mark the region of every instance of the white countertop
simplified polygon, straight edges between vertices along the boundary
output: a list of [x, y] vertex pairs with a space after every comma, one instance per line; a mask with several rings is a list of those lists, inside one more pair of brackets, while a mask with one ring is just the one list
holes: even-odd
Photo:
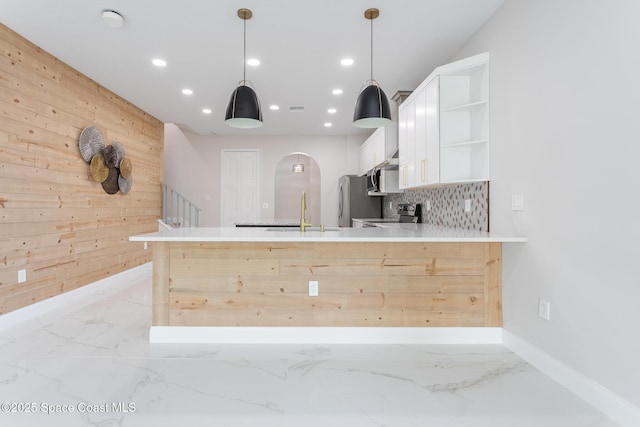
[[386, 218], [352, 218], [352, 221], [362, 222], [377, 223], [398, 222], [398, 219]]
[[299, 219], [287, 219], [283, 220], [272, 220], [250, 221], [242, 221], [234, 223], [237, 226], [248, 226], [257, 227], [261, 226], [265, 227], [282, 226], [299, 225], [300, 221]]
[[325, 232], [320, 232], [316, 226], [310, 231], [301, 232], [297, 229], [284, 229], [285, 231], [272, 231], [268, 228], [181, 228], [129, 237], [129, 241], [197, 242], [525, 242], [527, 238], [512, 236], [504, 236], [485, 232], [433, 226], [428, 224], [419, 224], [393, 223], [387, 224], [383, 227], [363, 228], [347, 228], [327, 227]]

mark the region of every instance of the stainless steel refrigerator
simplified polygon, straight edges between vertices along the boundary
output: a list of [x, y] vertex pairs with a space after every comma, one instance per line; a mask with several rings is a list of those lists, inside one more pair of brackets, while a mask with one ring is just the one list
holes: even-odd
[[367, 196], [367, 176], [360, 177], [355, 175], [346, 175], [339, 178], [339, 191], [338, 220], [340, 227], [353, 227], [352, 218], [382, 218], [382, 197]]

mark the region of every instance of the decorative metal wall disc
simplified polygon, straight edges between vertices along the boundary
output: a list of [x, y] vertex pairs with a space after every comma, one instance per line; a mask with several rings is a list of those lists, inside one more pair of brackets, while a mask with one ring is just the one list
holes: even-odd
[[105, 192], [109, 194], [113, 194], [117, 193], [119, 189], [118, 180], [119, 173], [117, 168], [113, 167], [108, 167], [108, 176], [104, 182], [102, 182], [102, 186]]
[[118, 185], [121, 192], [125, 194], [129, 192], [132, 186], [132, 176], [129, 176], [129, 178], [124, 178], [121, 174], [118, 178]]
[[105, 165], [104, 160], [102, 154], [95, 154], [91, 160], [90, 167], [90, 174], [93, 180], [100, 183], [104, 182], [107, 178], [109, 174], [109, 168]]
[[120, 162], [124, 159], [125, 155], [125, 150], [123, 144], [120, 142], [115, 142], [112, 144], [115, 150], [116, 156], [116, 160], [115, 167], [120, 167]]
[[104, 138], [102, 134], [98, 128], [94, 126], [90, 126], [84, 128], [81, 132], [79, 139], [79, 149], [83, 158], [86, 162], [90, 162], [95, 155], [102, 153], [105, 147]]
[[105, 164], [110, 167], [116, 167], [117, 159], [117, 155], [115, 147], [112, 145], [107, 145], [104, 150], [103, 152], [104, 160]]
[[121, 162], [120, 163], [120, 174], [126, 179], [130, 178], [131, 177], [132, 169], [132, 164], [130, 159], [128, 158], [123, 158]]

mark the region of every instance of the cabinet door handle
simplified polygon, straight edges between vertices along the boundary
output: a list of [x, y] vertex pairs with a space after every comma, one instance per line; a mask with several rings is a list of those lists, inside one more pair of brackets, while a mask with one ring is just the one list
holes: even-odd
[[422, 159], [421, 162], [421, 180], [423, 183], [427, 182], [427, 159]]

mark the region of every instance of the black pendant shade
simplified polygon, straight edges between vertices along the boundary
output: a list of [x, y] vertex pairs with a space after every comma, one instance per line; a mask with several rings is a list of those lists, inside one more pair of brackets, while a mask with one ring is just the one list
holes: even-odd
[[256, 128], [263, 125], [261, 108], [259, 100], [254, 90], [242, 82], [232, 93], [226, 112], [225, 123], [232, 127], [239, 128]]
[[354, 112], [354, 126], [361, 128], [375, 128], [385, 126], [391, 123], [391, 112], [388, 100], [384, 92], [377, 83], [374, 82], [361, 91], [357, 100]]
[[250, 83], [246, 79], [246, 21], [252, 18], [252, 11], [246, 8], [242, 8], [237, 11], [238, 17], [243, 20], [243, 78], [233, 92], [226, 110], [225, 123], [231, 127], [238, 128], [257, 128], [263, 125], [261, 108], [259, 100], [253, 88], [249, 87], [246, 83]]
[[364, 18], [370, 21], [370, 72], [371, 78], [364, 83], [368, 85], [359, 94], [354, 111], [353, 125], [360, 128], [376, 128], [385, 126], [391, 123], [391, 113], [388, 100], [384, 92], [373, 78], [373, 22], [380, 14], [379, 10], [375, 8], [369, 8], [364, 13]]

